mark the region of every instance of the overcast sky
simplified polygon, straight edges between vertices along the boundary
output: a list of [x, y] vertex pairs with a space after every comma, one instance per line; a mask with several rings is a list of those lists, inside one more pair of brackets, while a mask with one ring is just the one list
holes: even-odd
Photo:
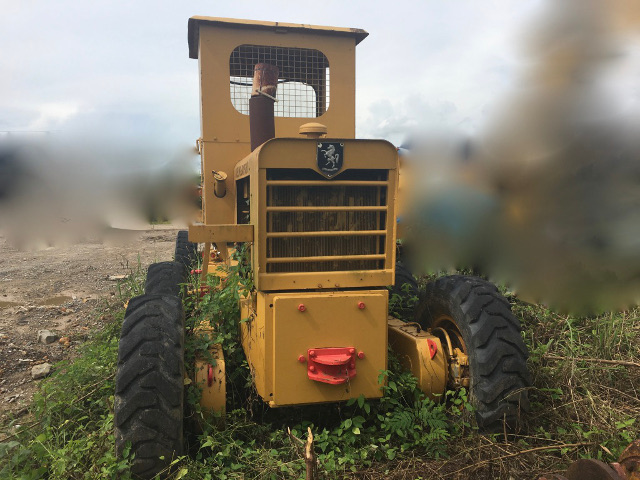
[[194, 1], [185, 2], [140, 0], [132, 2], [61, 0], [0, 0], [0, 131], [33, 130], [85, 133], [171, 147], [190, 146], [199, 135], [197, 61], [188, 58], [187, 21], [192, 14], [362, 28], [371, 34], [357, 48], [357, 136], [362, 137], [383, 137], [399, 144], [411, 127], [433, 120], [474, 131], [512, 84], [517, 67], [519, 36], [538, 10], [542, 0], [356, 1]]

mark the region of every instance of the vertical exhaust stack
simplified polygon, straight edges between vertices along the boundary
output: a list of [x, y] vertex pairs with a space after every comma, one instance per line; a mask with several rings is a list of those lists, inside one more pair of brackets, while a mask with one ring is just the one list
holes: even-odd
[[268, 140], [275, 137], [274, 107], [279, 71], [278, 67], [274, 65], [263, 63], [259, 63], [255, 65], [254, 72], [252, 93], [249, 102], [250, 130], [251, 152]]

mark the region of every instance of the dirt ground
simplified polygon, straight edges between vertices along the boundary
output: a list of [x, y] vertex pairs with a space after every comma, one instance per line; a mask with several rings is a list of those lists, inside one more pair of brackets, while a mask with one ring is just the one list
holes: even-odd
[[[67, 246], [51, 247], [36, 251], [21, 251], [13, 247], [4, 236], [0, 236], [0, 424], [9, 417], [24, 415], [40, 380], [32, 380], [31, 370], [34, 365], [44, 363], [53, 364], [70, 356], [91, 330], [100, 327], [100, 309], [106, 299], [116, 299], [118, 294], [118, 283], [123, 281], [122, 277], [141, 268], [145, 270], [150, 263], [172, 259], [177, 231], [172, 225], [145, 226], [140, 230], [121, 231], [102, 241], [95, 240]], [[38, 342], [38, 330], [47, 329], [58, 335], [63, 340], [46, 345]]]

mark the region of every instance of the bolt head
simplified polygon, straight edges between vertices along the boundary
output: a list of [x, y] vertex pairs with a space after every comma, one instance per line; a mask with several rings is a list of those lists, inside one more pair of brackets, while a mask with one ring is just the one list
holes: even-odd
[[316, 367], [312, 365], [310, 366], [309, 367], [309, 371], [313, 373], [314, 372], [316, 371]]
[[361, 301], [359, 302], [358, 303], [358, 308], [360, 309], [364, 309], [366, 305], [365, 304], [365, 303]]
[[310, 350], [309, 352], [309, 356], [311, 357], [315, 357], [315, 355], [316, 355], [314, 350]]
[[306, 306], [302, 303], [298, 305], [298, 309], [300, 312], [304, 312], [306, 310]]
[[363, 351], [359, 351], [357, 355], [359, 359], [362, 359], [366, 356], [365, 355]]
[[301, 363], [305, 363], [306, 361], [306, 359], [304, 355], [299, 355], [298, 360]]
[[350, 348], [349, 350], [349, 354], [353, 355], [355, 353], [355, 349], [354, 348]]

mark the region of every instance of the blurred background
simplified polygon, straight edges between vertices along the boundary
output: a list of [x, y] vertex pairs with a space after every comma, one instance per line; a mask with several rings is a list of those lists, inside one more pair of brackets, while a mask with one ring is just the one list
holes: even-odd
[[195, 206], [199, 162], [194, 146], [199, 135], [198, 64], [187, 56], [187, 18], [195, 14], [364, 28], [371, 34], [357, 49], [357, 135], [361, 138], [385, 138], [401, 148], [403, 176], [401, 232], [414, 273], [468, 269], [503, 283], [524, 298], [571, 310], [622, 308], [640, 300], [640, 181], [639, 152], [640, 4], [633, 0], [535, 0], [352, 2], [328, 1], [313, 5], [287, 2], [138, 2], [117, 6], [105, 1], [86, 3], [62, 0], [53, 4], [27, 0], [1, 3], [0, 38], [0, 230], [17, 248], [35, 248], [107, 236], [115, 230], [139, 228], [150, 220], [183, 223]]

